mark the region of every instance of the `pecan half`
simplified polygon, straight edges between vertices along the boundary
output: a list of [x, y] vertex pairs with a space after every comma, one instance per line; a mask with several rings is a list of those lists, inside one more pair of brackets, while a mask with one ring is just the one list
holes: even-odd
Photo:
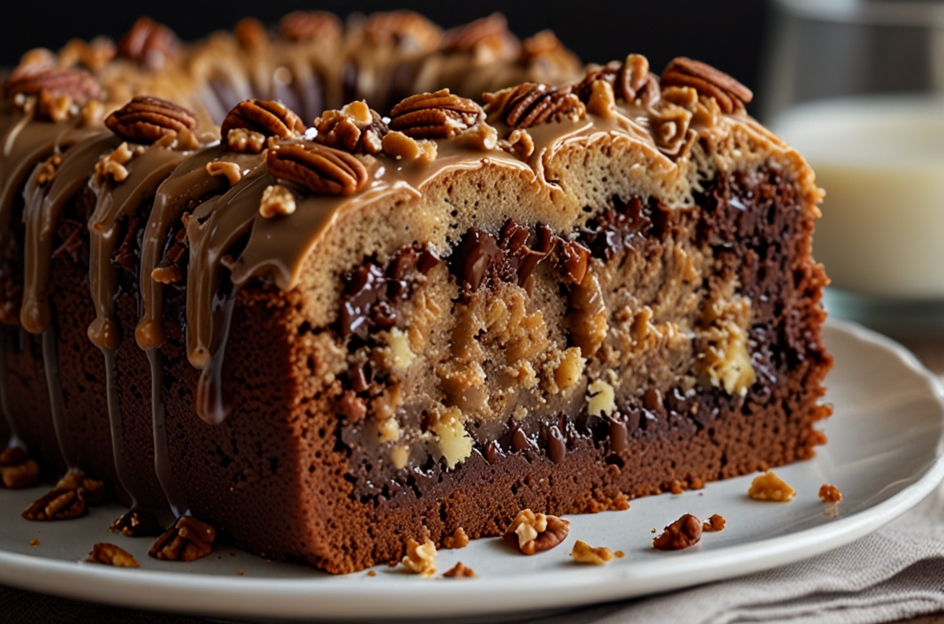
[[612, 61], [604, 66], [589, 70], [584, 79], [575, 86], [574, 90], [584, 102], [589, 102], [592, 95], [594, 82], [603, 81], [609, 83], [613, 88], [614, 94], [617, 98], [629, 103], [636, 102], [646, 105], [654, 104], [659, 98], [659, 86], [657, 80], [649, 71], [649, 63], [645, 56], [634, 54], [629, 54], [624, 62]]
[[701, 94], [714, 98], [718, 103], [722, 111], [726, 114], [743, 111], [743, 105], [750, 102], [753, 96], [752, 91], [729, 75], [707, 64], [684, 57], [679, 57], [672, 60], [664, 70], [661, 78], [663, 86], [685, 86], [694, 88]]
[[44, 92], [51, 96], [66, 96], [76, 103], [81, 104], [89, 100], [101, 97], [102, 91], [100, 84], [89, 72], [78, 68], [45, 68], [37, 63], [20, 67], [13, 71], [4, 85], [4, 93], [7, 98], [14, 98], [18, 95], [31, 96], [39, 96]]
[[284, 38], [294, 41], [302, 41], [323, 38], [337, 39], [341, 37], [342, 27], [339, 18], [332, 13], [321, 11], [294, 11], [284, 16], [279, 23], [279, 30]]
[[145, 65], [148, 69], [155, 70], [161, 69], [168, 59], [178, 48], [179, 42], [173, 31], [165, 25], [159, 23], [148, 17], [140, 17], [120, 41], [118, 48], [120, 54], [126, 58]]
[[364, 186], [368, 179], [368, 172], [363, 163], [349, 153], [308, 141], [299, 143], [276, 145], [269, 149], [267, 156], [267, 169], [270, 175], [302, 185], [317, 194], [340, 195], [351, 195]]
[[39, 466], [30, 456], [27, 450], [18, 446], [8, 446], [0, 455], [0, 477], [5, 488], [12, 489], [20, 489], [34, 486], [39, 482], [40, 476]]
[[108, 543], [95, 543], [86, 561], [118, 567], [139, 568], [140, 564], [131, 554], [114, 544]]
[[389, 129], [377, 112], [369, 108], [364, 101], [355, 101], [338, 110], [327, 110], [314, 121], [314, 127], [318, 132], [315, 140], [321, 144], [345, 150], [352, 153], [369, 154], [376, 154], [383, 150], [382, 142]]
[[363, 26], [363, 33], [369, 41], [376, 44], [391, 43], [404, 52], [417, 52], [434, 50], [438, 46], [441, 36], [441, 31], [437, 26], [423, 16], [411, 11], [392, 11], [394, 12], [375, 13], [369, 16]]
[[653, 539], [653, 547], [660, 550], [679, 550], [692, 546], [700, 541], [704, 527], [698, 518], [690, 514], [685, 514], [665, 528], [663, 533]]
[[262, 48], [268, 43], [269, 37], [265, 27], [258, 19], [249, 17], [240, 19], [233, 28], [233, 33], [241, 47], [247, 50], [257, 50]]
[[22, 514], [23, 518], [33, 521], [49, 521], [70, 519], [84, 516], [88, 511], [89, 504], [101, 501], [104, 497], [104, 488], [102, 482], [87, 478], [80, 471], [70, 471], [52, 490], [30, 505]]
[[475, 50], [478, 46], [485, 46], [499, 50], [507, 45], [514, 52], [517, 47], [517, 42], [513, 35], [508, 31], [506, 18], [501, 13], [494, 13], [489, 16], [449, 30], [443, 33], [440, 43], [440, 49], [447, 52], [466, 52]]
[[173, 527], [160, 536], [149, 551], [149, 556], [163, 560], [191, 562], [206, 556], [211, 552], [213, 543], [215, 539], [215, 530], [210, 526], [190, 516], [184, 516], [179, 518]]
[[435, 138], [452, 138], [484, 119], [484, 112], [480, 106], [471, 100], [452, 94], [447, 88], [431, 93], [423, 93], [410, 96], [399, 103], [391, 110], [389, 128], [416, 139]]
[[149, 96], [137, 96], [123, 107], [110, 114], [105, 120], [105, 125], [118, 136], [126, 140], [138, 143], [151, 144], [172, 133], [180, 133], [184, 131], [192, 131], [197, 125], [195, 114], [189, 110], [163, 99]]
[[109, 531], [114, 532], [119, 532], [128, 537], [141, 537], [159, 535], [164, 531], [155, 515], [147, 511], [139, 509], [131, 509], [113, 522], [109, 527]]
[[566, 539], [569, 532], [569, 521], [553, 516], [539, 513], [535, 514], [529, 508], [520, 512], [506, 530], [503, 539], [526, 555], [531, 555], [554, 548]]
[[527, 128], [546, 123], [566, 121], [577, 121], [585, 117], [586, 111], [584, 104], [576, 95], [568, 90], [541, 83], [528, 82], [493, 93], [488, 93], [483, 96], [486, 103], [485, 111], [489, 116], [494, 115], [512, 128]]
[[281, 103], [272, 100], [250, 99], [241, 102], [228, 112], [221, 126], [221, 136], [227, 138], [231, 130], [240, 128], [260, 134], [265, 137], [275, 136], [281, 139], [289, 139], [299, 136], [305, 132], [305, 125], [297, 114]]

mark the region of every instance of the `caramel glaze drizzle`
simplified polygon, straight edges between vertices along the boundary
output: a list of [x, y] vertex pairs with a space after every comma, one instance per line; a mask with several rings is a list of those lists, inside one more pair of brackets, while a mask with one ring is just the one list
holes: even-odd
[[[0, 229], [0, 249], [5, 250], [12, 242], [10, 238], [15, 217], [16, 195], [24, 184], [39, 162], [55, 153], [64, 151], [83, 139], [94, 134], [94, 130], [77, 129], [77, 122], [65, 123], [56, 123], [34, 120], [32, 113], [28, 111], [15, 115], [3, 136], [0, 146]], [[55, 330], [51, 326], [42, 332], [42, 350], [53, 424], [60, 452], [65, 463], [70, 470], [76, 467], [65, 433], [62, 390], [59, 381]], [[16, 301], [4, 299], [0, 300], [0, 320], [9, 325], [18, 325], [19, 313]], [[4, 391], [5, 399], [3, 406], [9, 421], [14, 421], [8, 410], [8, 394]], [[10, 269], [4, 266], [4, 273]]]

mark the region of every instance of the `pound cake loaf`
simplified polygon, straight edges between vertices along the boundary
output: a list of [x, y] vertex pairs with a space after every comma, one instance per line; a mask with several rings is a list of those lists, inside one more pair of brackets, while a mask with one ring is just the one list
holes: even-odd
[[216, 531], [260, 556], [299, 559], [335, 574], [401, 559], [407, 540], [429, 538], [439, 547], [460, 528], [471, 538], [500, 535], [522, 508], [558, 515], [627, 508], [629, 498], [686, 488], [810, 457], [825, 438], [813, 425], [830, 413], [820, 402], [831, 361], [821, 338], [823, 271], [810, 254], [820, 192], [803, 157], [745, 114], [751, 91], [713, 67], [681, 57], [656, 76], [640, 54], [569, 75], [568, 54], [548, 33], [521, 45], [495, 16], [445, 34], [412, 13], [371, 16], [344, 28], [331, 15], [296, 14], [275, 38], [254, 22], [187, 48], [157, 25], [118, 46], [125, 51], [160, 41], [165, 51], [83, 68], [39, 53], [7, 80], [0, 162], [0, 226], [3, 346], [0, 402], [12, 433], [3, 476], [12, 487], [33, 458], [67, 477], [23, 514], [31, 520], [82, 516], [101, 494], [114, 494], [131, 508], [114, 526], [133, 536], [173, 526], [156, 541], [152, 556], [188, 560], [208, 553]]

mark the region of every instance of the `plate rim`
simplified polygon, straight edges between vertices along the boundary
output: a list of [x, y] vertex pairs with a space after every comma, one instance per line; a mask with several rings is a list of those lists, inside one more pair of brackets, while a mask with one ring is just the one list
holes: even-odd
[[[639, 562], [627, 567], [595, 567], [577, 571], [569, 566], [516, 578], [512, 597], [506, 578], [479, 578], [467, 583], [435, 578], [436, 589], [405, 574], [363, 587], [349, 582], [354, 575], [300, 579], [219, 576], [195, 573], [121, 569], [8, 552], [0, 549], [0, 583], [13, 587], [73, 599], [97, 602], [122, 607], [203, 615], [278, 618], [330, 618], [335, 619], [473, 616], [577, 607], [589, 604], [636, 597], [732, 578], [799, 561], [838, 548], [881, 528], [923, 500], [944, 478], [944, 432], [933, 457], [917, 480], [882, 502], [829, 523], [787, 534], [714, 550]], [[851, 322], [828, 319], [825, 327], [894, 354], [910, 372], [925, 381], [944, 412], [944, 384], [907, 349], [890, 338]], [[362, 600], [368, 591], [372, 600]]]

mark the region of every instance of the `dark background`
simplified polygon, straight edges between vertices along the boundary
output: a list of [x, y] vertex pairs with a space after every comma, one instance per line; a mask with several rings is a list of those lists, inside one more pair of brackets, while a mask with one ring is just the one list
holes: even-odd
[[283, 14], [298, 9], [318, 9], [332, 11], [343, 17], [354, 11], [366, 12], [404, 8], [417, 10], [444, 27], [451, 27], [499, 11], [505, 14], [513, 31], [522, 38], [548, 27], [586, 62], [602, 62], [623, 58], [632, 51], [647, 55], [654, 71], [659, 72], [673, 56], [690, 56], [719, 67], [754, 89], [757, 84], [757, 74], [769, 9], [764, 0], [663, 0], [607, 2], [581, 0], [516, 3], [481, 0], [321, 2], [279, 0], [214, 2], [170, 0], [147, 3], [107, 0], [61, 2], [54, 0], [7, 0], [3, 5], [0, 26], [0, 67], [15, 66], [23, 52], [35, 47], [57, 49], [74, 37], [89, 39], [102, 33], [117, 40], [140, 15], [147, 15], [170, 26], [184, 41], [199, 38], [214, 30], [231, 28], [242, 16], [253, 16], [274, 25]]

